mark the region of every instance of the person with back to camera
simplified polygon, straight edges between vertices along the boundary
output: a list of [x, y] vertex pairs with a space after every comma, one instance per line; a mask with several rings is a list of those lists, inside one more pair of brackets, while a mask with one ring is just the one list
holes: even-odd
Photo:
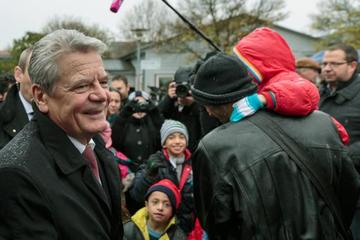
[[209, 239], [337, 239], [351, 239], [350, 226], [360, 191], [360, 179], [349, 156], [340, 139], [336, 128], [330, 116], [317, 110], [305, 117], [288, 117], [268, 111], [260, 111], [237, 122], [231, 122], [230, 118], [234, 112], [233, 104], [257, 92], [257, 87], [248, 74], [246, 67], [233, 56], [219, 53], [205, 61], [198, 70], [191, 90], [195, 100], [206, 108], [209, 114], [220, 120], [222, 124], [202, 138], [197, 149], [193, 155], [194, 193], [196, 212], [202, 226], [208, 234]]
[[[257, 92], [238, 101], [233, 105], [234, 111], [230, 119], [231, 122], [236, 122], [248, 116], [250, 116], [260, 109], [266, 109], [285, 116], [305, 116], [318, 109], [318, 105], [320, 97], [317, 87], [309, 81], [303, 78], [296, 72], [295, 59], [290, 47], [284, 38], [277, 32], [267, 27], [262, 27], [256, 29], [252, 32], [241, 39], [233, 48], [234, 55], [245, 65], [254, 82], [258, 87]], [[336, 125], [343, 142], [348, 143], [349, 137], [344, 127], [334, 119]], [[208, 116], [205, 111], [201, 116], [202, 122], [202, 127], [206, 133], [218, 125], [205, 126], [208, 124]]]

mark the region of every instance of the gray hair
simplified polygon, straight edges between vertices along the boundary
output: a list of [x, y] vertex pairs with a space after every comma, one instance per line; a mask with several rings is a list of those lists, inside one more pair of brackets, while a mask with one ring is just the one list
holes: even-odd
[[25, 72], [28, 66], [29, 62], [29, 58], [32, 52], [32, 47], [29, 47], [22, 51], [22, 53], [21, 53], [19, 58], [18, 65], [21, 69], [24, 73]]
[[77, 52], [85, 53], [91, 51], [96, 51], [100, 56], [104, 53], [107, 47], [103, 42], [95, 38], [87, 36], [76, 30], [71, 30], [59, 29], [47, 35], [41, 39], [34, 45], [29, 67], [29, 73], [32, 83], [39, 84], [42, 89], [49, 94], [52, 93], [54, 84], [60, 75], [57, 61], [64, 55]]

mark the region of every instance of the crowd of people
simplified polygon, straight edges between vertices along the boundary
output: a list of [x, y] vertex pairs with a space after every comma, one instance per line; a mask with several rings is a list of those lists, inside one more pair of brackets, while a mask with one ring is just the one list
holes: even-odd
[[360, 191], [360, 77], [358, 71], [358, 53], [352, 46], [340, 43], [325, 49], [323, 60], [319, 63], [310, 58], [295, 59], [290, 47], [281, 35], [272, 29], [266, 27], [255, 30], [243, 38], [234, 46], [232, 54], [212, 52], [192, 65], [180, 67], [169, 84], [166, 96], [157, 103], [153, 102], [146, 91], [132, 89], [125, 76], [119, 75], [110, 78], [103, 65], [101, 56], [107, 47], [101, 41], [74, 30], [58, 30], [47, 35], [21, 54], [13, 76], [1, 76], [0, 133], [0, 239], [178, 239], [202, 240], [212, 239], [360, 239], [360, 206], [358, 202]]

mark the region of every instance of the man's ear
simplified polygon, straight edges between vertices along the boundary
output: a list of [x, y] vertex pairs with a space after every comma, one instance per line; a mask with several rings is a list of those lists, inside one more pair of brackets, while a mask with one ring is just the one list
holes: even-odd
[[22, 82], [23, 74], [24, 74], [22, 70], [19, 66], [16, 66], [14, 69], [14, 76], [16, 80], [17, 83], [21, 83]]
[[145, 206], [147, 209], [148, 205], [148, 201], [145, 201]]
[[47, 93], [37, 84], [33, 84], [32, 87], [32, 89], [33, 99], [40, 111], [44, 113], [48, 113], [49, 108], [48, 105], [48, 99], [49, 97]]
[[353, 61], [350, 63], [348, 64], [350, 65], [352, 74], [354, 74], [354, 73], [357, 69], [359, 63], [355, 61]]

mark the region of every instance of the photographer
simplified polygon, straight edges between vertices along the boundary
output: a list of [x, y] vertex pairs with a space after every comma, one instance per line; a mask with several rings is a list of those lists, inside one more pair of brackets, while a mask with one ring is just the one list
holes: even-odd
[[153, 153], [160, 149], [161, 149], [160, 140], [160, 129], [164, 120], [156, 106], [149, 100], [149, 95], [143, 91], [137, 91], [129, 94], [129, 101], [123, 108], [120, 113], [118, 118], [114, 123], [112, 127], [112, 135], [113, 147], [117, 150], [122, 152], [132, 160], [138, 166]]
[[[112, 125], [112, 137], [113, 147], [127, 156], [133, 161], [134, 165], [133, 169], [130, 170], [135, 173], [140, 165], [152, 154], [161, 149], [160, 136], [160, 129], [164, 121], [164, 120], [156, 106], [149, 100], [149, 95], [143, 91], [135, 91], [129, 95], [128, 102], [122, 109], [118, 117]], [[127, 207], [130, 213], [133, 214], [142, 206], [137, 204], [126, 193], [126, 199]]]
[[200, 111], [199, 105], [195, 103], [190, 90], [190, 86], [192, 71], [192, 67], [180, 67], [175, 73], [174, 77], [174, 81], [169, 84], [168, 89], [167, 96], [159, 103], [158, 107], [160, 111], [166, 119], [171, 119], [179, 121], [185, 125], [189, 131], [189, 150], [192, 152], [196, 150], [197, 144], [201, 137], [201, 131], [199, 111]]

